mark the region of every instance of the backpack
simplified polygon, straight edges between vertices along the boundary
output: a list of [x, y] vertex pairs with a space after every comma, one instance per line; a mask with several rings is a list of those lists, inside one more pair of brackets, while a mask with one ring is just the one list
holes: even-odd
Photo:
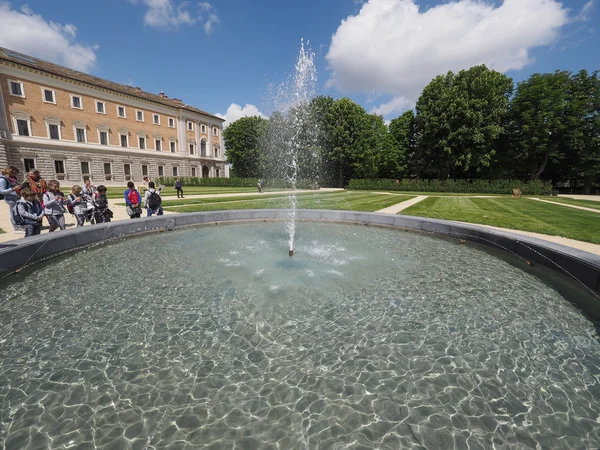
[[[13, 219], [15, 223], [15, 225], [19, 226], [23, 226], [26, 225], [24, 218], [19, 214], [18, 208], [19, 202], [18, 202], [14, 205], [13, 210]], [[28, 208], [26, 203], [24, 207]]]
[[66, 207], [67, 205], [67, 210], [70, 214], [74, 214], [74, 208], [71, 202], [73, 200], [77, 197], [73, 196], [75, 195], [71, 193], [68, 197], [71, 201], [67, 202]]
[[155, 191], [150, 193], [148, 200], [147, 205], [150, 209], [154, 210], [158, 209], [161, 205], [162, 201], [160, 195]]

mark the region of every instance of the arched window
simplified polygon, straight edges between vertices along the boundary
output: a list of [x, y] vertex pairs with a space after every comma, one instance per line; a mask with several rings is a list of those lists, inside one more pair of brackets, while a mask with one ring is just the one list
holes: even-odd
[[206, 140], [202, 139], [200, 145], [200, 155], [203, 157], [207, 156], [206, 153]]
[[19, 136], [32, 136], [30, 114], [21, 110], [11, 111], [11, 113], [13, 120], [15, 134]]

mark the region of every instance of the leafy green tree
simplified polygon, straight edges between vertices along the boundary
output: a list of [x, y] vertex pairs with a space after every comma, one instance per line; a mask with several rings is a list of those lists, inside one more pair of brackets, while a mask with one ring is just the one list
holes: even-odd
[[227, 161], [232, 164], [234, 172], [238, 177], [261, 177], [266, 160], [265, 154], [263, 149], [266, 135], [269, 129], [269, 121], [263, 118], [257, 116], [241, 118], [232, 123], [224, 130], [223, 135], [226, 152]]
[[344, 187], [354, 174], [355, 162], [363, 151], [364, 137], [364, 130], [367, 125], [367, 112], [359, 105], [347, 98], [343, 98], [334, 102], [328, 110], [325, 117], [324, 144], [324, 160], [329, 169], [335, 169], [338, 187]]
[[497, 139], [503, 131], [503, 127], [508, 110], [509, 100], [513, 87], [512, 79], [498, 72], [490, 70], [482, 64], [455, 74], [451, 72], [444, 76], [438, 76], [424, 89], [416, 104], [415, 135], [417, 154], [415, 160], [419, 162], [421, 171], [428, 175], [434, 175], [441, 179], [445, 179], [452, 175], [458, 178], [472, 172], [479, 172], [490, 165], [496, 150]]
[[567, 116], [570, 81], [570, 73], [565, 71], [559, 71], [549, 74], [534, 74], [527, 80], [522, 82], [518, 85], [510, 106], [510, 143], [515, 162], [522, 164], [527, 173], [527, 177], [533, 180], [537, 180], [541, 178], [549, 163], [559, 161], [564, 158], [567, 123]]
[[409, 158], [411, 158], [415, 149], [415, 117], [414, 110], [408, 110], [399, 117], [391, 120], [389, 127], [389, 131], [391, 143], [394, 147], [392, 151], [393, 155], [386, 159], [381, 168], [380, 178], [402, 178], [399, 176], [407, 171]]
[[566, 171], [572, 179], [583, 181], [584, 193], [590, 193], [594, 182], [600, 177], [600, 72], [588, 73], [585, 69], [571, 76], [569, 94], [565, 124], [565, 128], [567, 148], [561, 166], [570, 168], [570, 171]]

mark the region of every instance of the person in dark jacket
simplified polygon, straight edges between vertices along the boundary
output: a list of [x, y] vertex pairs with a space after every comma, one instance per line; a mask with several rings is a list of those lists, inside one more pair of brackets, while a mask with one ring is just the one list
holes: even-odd
[[126, 203], [126, 208], [127, 212], [131, 219], [140, 218], [142, 210], [141, 204], [142, 200], [140, 193], [135, 188], [134, 183], [130, 181], [127, 184], [128, 189], [124, 192], [124, 196]]
[[175, 188], [177, 192], [177, 198], [184, 198], [183, 194], [182, 183], [180, 179], [181, 178], [176, 178], [175, 187]]
[[23, 188], [21, 192], [22, 197], [16, 204], [17, 212], [25, 227], [25, 237], [37, 235], [41, 234], [42, 220], [45, 214], [39, 201], [38, 193], [29, 188]]

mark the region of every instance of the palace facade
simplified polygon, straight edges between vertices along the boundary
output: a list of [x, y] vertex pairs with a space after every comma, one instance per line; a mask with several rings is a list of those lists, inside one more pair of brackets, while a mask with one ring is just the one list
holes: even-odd
[[146, 176], [154, 179], [160, 176], [228, 177], [228, 166], [225, 161], [222, 132], [223, 119], [160, 93], [152, 94], [135, 87], [118, 84], [0, 47], [0, 168], [13, 164], [21, 170], [21, 176], [33, 168], [39, 169], [46, 180], [57, 179], [66, 185], [79, 184], [89, 177], [96, 184], [123, 185], [128, 181], [140, 182]]

